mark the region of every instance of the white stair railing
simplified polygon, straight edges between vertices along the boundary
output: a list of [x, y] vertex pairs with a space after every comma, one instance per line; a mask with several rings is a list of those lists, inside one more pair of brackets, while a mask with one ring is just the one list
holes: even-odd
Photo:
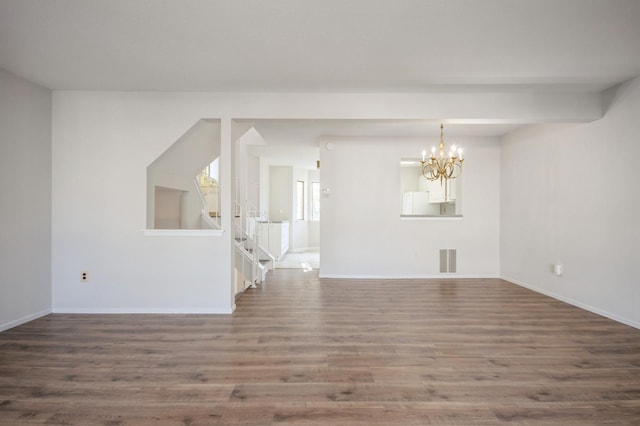
[[275, 264], [275, 257], [265, 249], [263, 241], [260, 240], [263, 237], [262, 226], [265, 221], [265, 217], [261, 215], [258, 209], [253, 206], [248, 202], [244, 202], [244, 208], [236, 201], [234, 207], [235, 211], [239, 213], [236, 221], [234, 224], [234, 238], [238, 249], [236, 254], [243, 259], [236, 262], [237, 268], [244, 278], [245, 288], [264, 281], [266, 277], [266, 272], [274, 268]]
[[210, 216], [209, 211], [209, 207], [205, 197], [202, 191], [199, 183], [197, 179], [194, 179], [195, 190], [199, 197], [202, 205], [201, 216], [203, 228], [221, 229], [220, 219], [219, 215], [214, 219]]
[[245, 222], [240, 204], [236, 201], [234, 207], [239, 220], [234, 223], [234, 237], [237, 250], [236, 253], [236, 267], [240, 272], [243, 278], [243, 292], [246, 288], [255, 287], [255, 284], [264, 280], [264, 274], [261, 273], [262, 268], [255, 248], [257, 244], [255, 236], [250, 234], [249, 230], [244, 226]]
[[269, 252], [268, 247], [270, 247], [271, 237], [271, 228], [269, 225], [271, 222], [266, 212], [262, 212], [254, 205], [247, 201], [246, 200], [245, 205], [246, 218], [245, 221], [248, 234], [255, 237], [255, 247], [254, 247], [258, 254], [259, 260], [267, 261], [269, 270], [275, 268], [275, 258], [272, 253]]
[[243, 235], [243, 233], [239, 226], [235, 226], [235, 246], [236, 250], [235, 257], [235, 264], [236, 268], [242, 277], [243, 285], [242, 292], [248, 288], [255, 288], [256, 283], [261, 282], [262, 275], [259, 273], [260, 267], [253, 252], [249, 251], [245, 245], [248, 240]]

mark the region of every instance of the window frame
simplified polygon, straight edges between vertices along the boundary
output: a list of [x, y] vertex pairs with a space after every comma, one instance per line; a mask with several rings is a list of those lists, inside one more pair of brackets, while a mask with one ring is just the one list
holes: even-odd
[[320, 198], [321, 200], [320, 193], [321, 193], [320, 182], [316, 182], [312, 181], [311, 183], [310, 198], [310, 202], [311, 206], [310, 211], [310, 221], [320, 221]]

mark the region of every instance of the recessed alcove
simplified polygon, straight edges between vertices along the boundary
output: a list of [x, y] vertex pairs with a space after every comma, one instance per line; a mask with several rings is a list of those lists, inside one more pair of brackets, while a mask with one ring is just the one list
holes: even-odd
[[400, 190], [402, 202], [401, 209], [401, 217], [431, 218], [446, 217], [462, 217], [462, 174], [454, 179], [434, 180], [428, 180], [422, 173], [420, 158], [401, 158], [400, 163]]
[[[219, 228], [218, 222], [220, 201], [217, 181], [203, 174], [220, 155], [220, 121], [216, 119], [200, 119], [179, 138], [179, 139], [156, 158], [147, 168], [147, 229], [212, 229]], [[211, 216], [211, 206], [215, 206], [215, 210]]]

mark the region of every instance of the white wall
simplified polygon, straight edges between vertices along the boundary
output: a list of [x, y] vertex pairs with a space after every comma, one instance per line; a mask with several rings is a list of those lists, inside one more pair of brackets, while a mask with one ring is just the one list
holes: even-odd
[[251, 206], [261, 211], [260, 204], [260, 158], [249, 154], [247, 157], [247, 199]]
[[[233, 308], [234, 285], [232, 273], [229, 192], [234, 190], [230, 178], [232, 159], [230, 151], [231, 130], [228, 120], [221, 124], [222, 151], [227, 153], [220, 166], [220, 182], [226, 206], [227, 231], [219, 236], [201, 231], [195, 235], [145, 236], [147, 212], [147, 167], [173, 144], [201, 118], [220, 117], [219, 113], [197, 99], [186, 100], [179, 95], [125, 93], [53, 92], [53, 207], [52, 216], [53, 238], [53, 311], [58, 312], [195, 312], [230, 313]], [[78, 276], [83, 269], [89, 271], [89, 283], [81, 283]], [[94, 190], [99, 183], [101, 191]]]
[[[499, 276], [500, 150], [497, 138], [462, 138], [457, 141], [465, 147], [466, 159], [464, 173], [464, 197], [462, 201], [462, 219], [401, 220], [400, 158], [415, 157], [424, 148], [425, 140], [391, 138], [334, 138], [321, 141], [321, 147], [329, 140], [333, 143], [333, 150], [321, 149], [321, 186], [331, 192], [321, 200], [321, 277], [417, 277], [452, 276], [495, 277]], [[458, 249], [458, 274], [439, 274], [439, 252], [441, 248]]]
[[292, 195], [293, 191], [293, 168], [289, 166], [270, 166], [269, 171], [270, 175], [269, 180], [269, 216], [271, 220], [276, 221], [286, 220], [292, 223], [293, 203]]
[[307, 197], [309, 201], [308, 204], [308, 219], [307, 223], [308, 229], [308, 240], [307, 244], [308, 248], [317, 249], [320, 247], [320, 221], [311, 221], [311, 182], [320, 182], [320, 172], [317, 168], [316, 170], [308, 170], [308, 188]]
[[[52, 221], [53, 267], [53, 309], [57, 311], [127, 312], [229, 312], [233, 305], [234, 288], [230, 202], [234, 195], [232, 135], [237, 132], [230, 119], [388, 119], [484, 118], [500, 122], [560, 120], [588, 120], [600, 117], [601, 107], [599, 94], [466, 93], [344, 94], [265, 94], [64, 92], [53, 94], [53, 198]], [[400, 222], [399, 157], [416, 156], [424, 147], [422, 141], [405, 146], [394, 138], [381, 145], [360, 150], [345, 143], [345, 152], [336, 142], [335, 159], [322, 153], [322, 186], [330, 185], [333, 193], [323, 200], [321, 236], [323, 270], [336, 275], [425, 276], [437, 275], [436, 249], [446, 242], [459, 250], [460, 275], [493, 276], [498, 275], [499, 195], [498, 146], [494, 140], [461, 140], [467, 154], [464, 173], [474, 177], [465, 181], [463, 221]], [[146, 226], [146, 168], [200, 118], [221, 119], [221, 152], [220, 179], [224, 233], [220, 236], [147, 237], [141, 232]], [[90, 283], [80, 284], [78, 274], [84, 269], [90, 272]], [[103, 191], [94, 191], [98, 181]]]
[[180, 229], [182, 226], [182, 208], [184, 191], [155, 186], [154, 209], [154, 224], [153, 228], [158, 229]]
[[[308, 208], [308, 196], [310, 192], [310, 183], [308, 177], [308, 171], [304, 169], [293, 167], [292, 182], [291, 186], [292, 190], [291, 196], [292, 200], [292, 214], [291, 212], [292, 222], [290, 228], [290, 246], [292, 252], [302, 251], [308, 248], [308, 226], [310, 215]], [[304, 182], [304, 196], [303, 203], [305, 207], [304, 212], [304, 220], [296, 220], [298, 198], [297, 195], [297, 184], [298, 180]]]
[[271, 213], [270, 208], [270, 163], [263, 158], [259, 158], [259, 207], [260, 213], [270, 217]]
[[407, 192], [415, 192], [420, 190], [418, 186], [419, 181], [417, 177], [421, 175], [421, 170], [420, 166], [413, 166], [409, 167], [401, 167], [401, 187], [400, 189], [402, 193]]
[[258, 213], [262, 215], [266, 213], [261, 207], [260, 190], [260, 158], [254, 155], [250, 154], [250, 148], [256, 145], [264, 145], [265, 142], [261, 135], [253, 127], [249, 127], [238, 140], [236, 147], [236, 161], [237, 165], [236, 169], [237, 197], [243, 209], [247, 209], [251, 217]]
[[0, 280], [0, 331], [20, 324], [51, 312], [51, 110], [51, 91], [29, 82], [0, 69], [0, 197]]
[[[640, 170], [634, 162], [640, 155], [640, 79], [636, 79], [609, 93], [606, 100], [610, 105], [603, 119], [589, 124], [532, 126], [504, 137], [502, 146], [501, 275], [506, 279], [640, 328], [640, 275], [637, 263], [640, 258], [638, 214], [640, 210]], [[562, 277], [551, 273], [551, 265], [556, 262], [563, 263], [564, 271]]]

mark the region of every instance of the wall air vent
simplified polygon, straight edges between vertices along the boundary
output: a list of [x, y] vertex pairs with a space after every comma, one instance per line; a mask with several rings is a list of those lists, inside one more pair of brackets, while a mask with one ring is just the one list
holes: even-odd
[[456, 249], [440, 249], [440, 273], [456, 273], [457, 269]]

